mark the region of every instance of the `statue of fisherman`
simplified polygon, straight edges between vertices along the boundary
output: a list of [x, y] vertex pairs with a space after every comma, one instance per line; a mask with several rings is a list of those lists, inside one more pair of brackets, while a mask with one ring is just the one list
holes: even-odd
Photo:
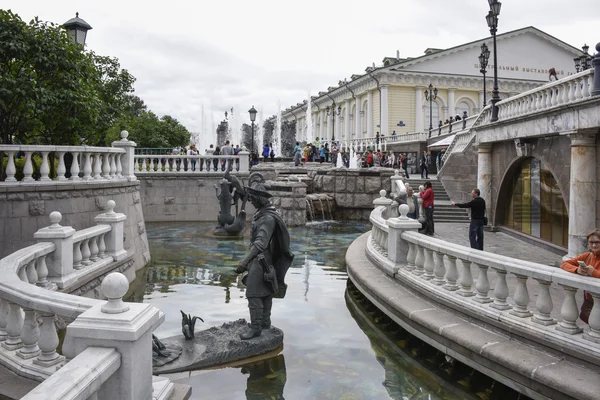
[[285, 276], [295, 256], [290, 252], [290, 239], [288, 230], [284, 222], [270, 202], [269, 198], [272, 197], [265, 189], [264, 177], [259, 173], [253, 173], [250, 177], [249, 187], [246, 187], [246, 194], [256, 210], [252, 224], [249, 250], [245, 258], [240, 262], [236, 272], [244, 274], [242, 280], [246, 287], [246, 294], [250, 316], [250, 324], [240, 335], [241, 340], [247, 340], [260, 336], [263, 329], [269, 329], [271, 325], [271, 311], [273, 298], [284, 298], [287, 286], [284, 281]]

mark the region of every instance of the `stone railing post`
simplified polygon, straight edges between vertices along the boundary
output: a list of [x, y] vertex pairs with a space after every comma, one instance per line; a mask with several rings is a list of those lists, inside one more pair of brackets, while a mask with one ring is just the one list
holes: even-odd
[[401, 217], [388, 219], [386, 222], [388, 226], [388, 259], [395, 263], [406, 264], [408, 260], [409, 247], [409, 243], [401, 239], [401, 235], [403, 231], [417, 231], [420, 229], [421, 225], [418, 221], [408, 218], [407, 215], [409, 208], [407, 204], [401, 204], [398, 208]]
[[83, 313], [73, 322], [68, 326], [63, 351], [68, 358], [72, 359], [89, 347], [98, 347], [115, 348], [121, 356], [121, 367], [107, 379], [98, 394], [98, 400], [152, 399], [152, 331], [164, 321], [164, 317], [157, 308], [150, 304], [134, 303], [123, 303], [122, 298], [130, 287], [127, 279], [122, 273], [111, 273], [104, 278], [101, 287], [101, 291], [108, 299], [107, 303], [94, 306]]
[[94, 221], [98, 224], [105, 224], [111, 226], [111, 231], [106, 234], [105, 239], [105, 254], [109, 256], [113, 257], [114, 261], [119, 261], [123, 259], [128, 255], [123, 245], [124, 239], [124, 221], [128, 218], [125, 214], [113, 212], [116, 204], [113, 200], [108, 200], [107, 205], [108, 211], [95, 217]]
[[73, 236], [76, 230], [69, 226], [62, 226], [59, 224], [62, 220], [62, 216], [60, 212], [55, 211], [49, 214], [51, 226], [39, 230], [34, 234], [34, 238], [41, 242], [52, 242], [55, 246], [55, 250], [46, 257], [46, 264], [48, 271], [47, 277], [62, 277], [73, 273]]
[[239, 171], [237, 172], [248, 172], [249, 170], [249, 159], [250, 153], [245, 151], [241, 151], [238, 153], [239, 157]]
[[598, 43], [595, 48], [597, 52], [592, 62], [592, 63], [594, 67], [594, 79], [593, 83], [592, 96], [599, 96], [600, 94], [600, 43]]
[[124, 148], [126, 153], [121, 156], [121, 163], [122, 173], [123, 178], [129, 181], [137, 181], [134, 168], [135, 155], [135, 151], [136, 143], [126, 140], [129, 134], [125, 129], [121, 133], [122, 140], [116, 141], [112, 143], [112, 147]]
[[383, 218], [387, 220], [391, 214], [391, 206], [393, 201], [390, 199], [386, 197], [386, 191], [382, 189], [379, 193], [380, 195], [381, 196], [373, 201], [373, 205], [376, 207], [382, 206], [386, 207], [385, 211], [382, 214]]

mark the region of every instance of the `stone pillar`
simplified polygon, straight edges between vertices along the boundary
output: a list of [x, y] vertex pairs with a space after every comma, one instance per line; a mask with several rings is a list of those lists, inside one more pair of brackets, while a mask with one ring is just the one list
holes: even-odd
[[415, 89], [416, 98], [415, 103], [415, 108], [416, 112], [415, 117], [416, 118], [415, 123], [415, 132], [424, 132], [425, 128], [424, 127], [423, 101], [423, 90], [426, 89], [422, 86], [416, 86]]
[[107, 202], [107, 212], [96, 216], [94, 219], [97, 224], [103, 224], [110, 225], [112, 229], [106, 234], [105, 238], [106, 254], [113, 257], [114, 261], [119, 261], [123, 259], [127, 256], [127, 250], [126, 252], [123, 245], [124, 241], [124, 222], [128, 217], [124, 214], [114, 212], [115, 203], [112, 199]]
[[380, 123], [380, 134], [383, 136], [389, 136], [389, 124], [388, 93], [389, 95], [388, 89], [389, 85], [387, 84], [380, 85], [381, 93], [380, 116], [381, 114]]
[[250, 152], [241, 151], [237, 154], [239, 154], [239, 172], [248, 172], [249, 170], [249, 160]]
[[355, 134], [353, 139], [359, 139], [362, 137], [361, 126], [362, 123], [361, 118], [361, 113], [360, 104], [361, 102], [360, 97], [356, 97], [355, 102], [355, 111], [354, 116], [355, 128]]
[[568, 259], [586, 251], [587, 247], [585, 240], [588, 233], [596, 228], [596, 202], [597, 198], [596, 169], [596, 132], [574, 132], [568, 135], [571, 140], [570, 196], [569, 201]]
[[344, 137], [343, 139], [347, 141], [352, 139], [351, 131], [350, 110], [350, 99], [346, 99], [348, 100], [345, 100], [345, 105], [346, 109], [344, 119], [345, 126], [344, 131]]
[[[407, 260], [407, 256], [409, 248], [409, 244], [401, 239], [402, 232], [407, 231], [418, 231], [421, 227], [421, 223], [413, 219], [408, 218], [407, 215], [409, 208], [407, 204], [403, 204], [398, 207], [400, 215], [400, 217], [388, 219], [386, 222], [388, 226], [388, 259], [397, 264], [406, 264]], [[396, 267], [394, 271], [398, 271]]]
[[150, 304], [134, 303], [124, 303], [122, 299], [129, 287], [127, 278], [122, 273], [111, 273], [105, 277], [101, 285], [101, 291], [110, 301], [96, 305], [83, 313], [67, 327], [66, 337], [63, 346], [63, 351], [67, 357], [71, 359], [90, 347], [103, 347], [116, 349], [120, 355], [121, 364], [119, 369], [106, 380], [97, 393], [99, 400], [123, 400], [130, 399], [151, 400], [153, 388], [152, 383], [152, 331], [163, 322], [165, 317], [158, 309]]
[[491, 226], [493, 223], [493, 218], [489, 218], [493, 215], [492, 182], [492, 144], [478, 144], [477, 188], [480, 190], [480, 195], [485, 201], [489, 220], [492, 221]]
[[368, 94], [367, 116], [367, 137], [374, 137], [373, 128], [373, 93], [369, 89]]
[[121, 133], [122, 141], [117, 141], [112, 143], [112, 147], [117, 147], [124, 148], [126, 152], [121, 158], [122, 174], [123, 178], [129, 181], [136, 181], [137, 179], [135, 173], [135, 155], [134, 157], [136, 144], [137, 143], [126, 140], [129, 134], [125, 129]]
[[326, 137], [325, 127], [326, 119], [326, 114], [324, 110], [321, 110], [320, 113], [320, 117], [319, 136], [320, 140]]
[[76, 230], [69, 226], [62, 226], [59, 224], [62, 220], [62, 216], [60, 212], [55, 211], [49, 214], [51, 226], [39, 230], [34, 234], [34, 238], [41, 242], [51, 242], [55, 244], [55, 251], [49, 254], [46, 258], [46, 265], [48, 269], [48, 278], [61, 278], [70, 274], [73, 272], [73, 236]]
[[455, 88], [449, 88], [448, 91], [448, 109], [449, 115], [454, 117], [456, 115], [455, 108]]

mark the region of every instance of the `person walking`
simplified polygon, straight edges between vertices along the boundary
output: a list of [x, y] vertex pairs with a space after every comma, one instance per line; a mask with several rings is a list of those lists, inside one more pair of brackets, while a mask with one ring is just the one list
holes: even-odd
[[424, 207], [426, 221], [425, 222], [425, 234], [429, 236], [434, 236], [434, 223], [433, 219], [434, 205], [434, 192], [430, 181], [425, 181], [424, 187], [420, 185], [420, 196], [423, 201], [423, 209]]
[[428, 170], [427, 157], [427, 153], [424, 151], [422, 156], [421, 159], [420, 165], [421, 169], [421, 178], [424, 179], [429, 179], [428, 176]]
[[265, 143], [263, 149], [263, 154], [264, 162], [267, 162], [270, 155], [271, 149], [268, 143]]
[[408, 169], [408, 159], [406, 155], [407, 154], [402, 154], [401, 157], [401, 168], [404, 169], [405, 173], [407, 179], [410, 179]]
[[[232, 146], [231, 145], [229, 140], [227, 140], [225, 144], [226, 145], [221, 148], [221, 155], [228, 156], [233, 156], [234, 152], [234, 150]], [[223, 160], [226, 166], [227, 171], [232, 171], [233, 167], [232, 164], [233, 158], [228, 158]]]
[[473, 200], [466, 203], [456, 203], [452, 200], [451, 205], [461, 208], [471, 208], [471, 219], [469, 229], [469, 233], [470, 247], [476, 249], [483, 250], [484, 242], [484, 234], [483, 230], [486, 208], [485, 200], [480, 197], [480, 189], [474, 188], [471, 193]]

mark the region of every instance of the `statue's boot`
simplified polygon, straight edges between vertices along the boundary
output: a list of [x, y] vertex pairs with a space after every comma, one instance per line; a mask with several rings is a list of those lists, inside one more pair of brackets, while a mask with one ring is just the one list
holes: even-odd
[[263, 311], [262, 308], [251, 308], [250, 313], [251, 323], [246, 327], [242, 333], [240, 333], [240, 338], [243, 340], [248, 340], [261, 335], [262, 327], [261, 328], [262, 315]]
[[262, 329], [269, 329], [271, 326], [271, 316], [272, 300], [272, 296], [268, 296], [264, 298], [263, 299], [263, 308], [261, 325]]

